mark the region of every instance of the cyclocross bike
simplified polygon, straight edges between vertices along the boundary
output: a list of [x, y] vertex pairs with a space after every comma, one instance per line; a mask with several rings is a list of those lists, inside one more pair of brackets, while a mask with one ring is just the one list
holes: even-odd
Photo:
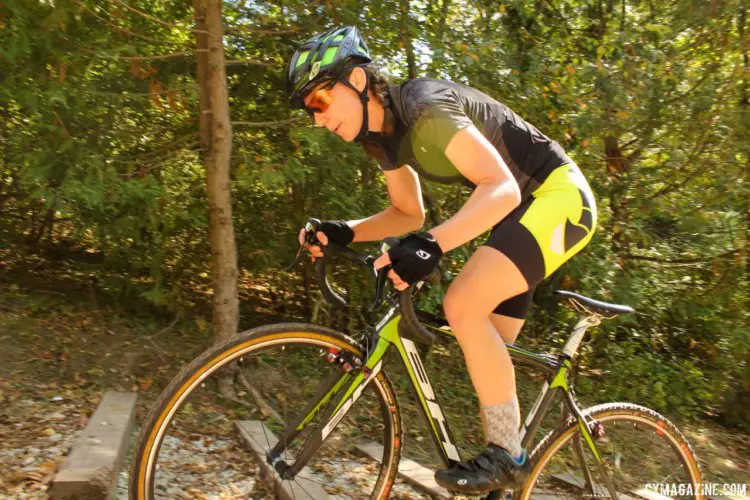
[[[452, 336], [452, 332], [424, 320], [430, 316], [415, 310], [414, 303], [425, 282], [418, 283], [405, 291], [385, 290], [387, 267], [375, 273], [375, 298], [368, 308], [374, 317], [387, 306], [387, 311], [373, 327], [354, 338], [325, 327], [304, 323], [283, 323], [254, 328], [209, 349], [182, 370], [164, 390], [142, 426], [132, 460], [129, 482], [131, 499], [149, 499], [164, 495], [178, 470], [171, 455], [162, 453], [169, 433], [196, 438], [237, 431], [225, 423], [235, 417], [256, 430], [255, 438], [278, 485], [287, 484], [294, 498], [318, 498], [310, 489], [314, 485], [329, 494], [352, 498], [410, 498], [395, 482], [402, 450], [402, 414], [385, 367], [385, 355], [392, 351], [401, 360], [444, 466], [453, 466], [461, 457], [420, 355], [438, 335]], [[660, 414], [645, 407], [627, 403], [608, 403], [582, 409], [575, 396], [571, 373], [586, 330], [603, 320], [634, 311], [629, 307], [601, 302], [567, 291], [557, 292], [582, 314], [559, 354], [538, 354], [510, 344], [506, 345], [515, 364], [542, 375], [546, 380], [522, 427], [522, 445], [529, 451], [533, 469], [525, 484], [516, 490], [492, 492], [487, 498], [544, 499], [602, 498], [623, 499], [700, 498], [701, 472], [695, 454], [679, 429]], [[316, 262], [316, 278], [326, 300], [339, 307], [346, 302], [328, 283], [326, 264], [334, 254], [373, 269], [375, 257], [330, 243], [326, 248], [326, 257]], [[559, 396], [562, 422], [534, 444], [534, 437]], [[229, 400], [217, 394], [215, 379], [227, 380], [237, 388]], [[681, 485], [685, 495], [666, 497], [658, 493], [660, 485]], [[228, 459], [238, 473], [255, 474], [247, 467]], [[228, 438], [201, 441], [200, 451]], [[307, 224], [308, 236], [314, 238], [315, 219]], [[390, 238], [383, 245], [384, 250], [398, 241]], [[301, 247], [295, 263], [303, 257]], [[435, 281], [435, 273], [424, 282]]]

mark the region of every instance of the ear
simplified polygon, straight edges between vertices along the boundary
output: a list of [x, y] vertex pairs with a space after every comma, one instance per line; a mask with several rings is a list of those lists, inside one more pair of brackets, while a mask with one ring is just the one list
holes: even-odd
[[355, 67], [350, 73], [348, 77], [349, 82], [360, 92], [364, 89], [366, 85], [367, 77], [365, 72], [363, 68], [359, 67]]

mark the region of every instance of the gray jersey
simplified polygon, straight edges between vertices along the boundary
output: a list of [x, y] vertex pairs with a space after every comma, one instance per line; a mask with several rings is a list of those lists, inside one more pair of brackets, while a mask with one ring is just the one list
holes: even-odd
[[471, 184], [444, 154], [447, 145], [456, 132], [472, 124], [480, 131], [497, 150], [510, 169], [518, 184], [525, 200], [543, 182], [552, 170], [566, 163], [572, 163], [561, 146], [547, 137], [504, 105], [479, 91], [467, 86], [443, 80], [428, 78], [420, 78], [389, 87], [391, 101], [390, 105], [396, 119], [394, 134], [380, 140], [388, 157], [380, 161], [382, 170], [391, 170], [406, 164], [410, 165], [421, 175], [429, 179], [447, 183], [456, 182]]

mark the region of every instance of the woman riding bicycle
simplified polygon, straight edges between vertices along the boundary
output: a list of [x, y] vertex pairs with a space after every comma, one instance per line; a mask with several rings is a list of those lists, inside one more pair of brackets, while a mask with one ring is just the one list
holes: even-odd
[[[477, 494], [521, 484], [530, 470], [527, 452], [520, 447], [520, 419], [513, 366], [504, 342], [513, 344], [523, 324], [536, 286], [590, 242], [597, 217], [593, 194], [580, 170], [559, 145], [501, 103], [471, 87], [439, 79], [420, 78], [391, 86], [375, 69], [364, 40], [355, 27], [341, 27], [309, 39], [295, 52], [286, 75], [292, 106], [308, 110], [317, 126], [326, 128], [346, 141], [358, 141], [380, 164], [386, 180], [391, 206], [367, 219], [347, 221], [324, 221], [316, 235], [321, 244], [376, 241], [422, 229], [425, 216], [418, 175], [445, 183], [464, 182], [474, 191], [455, 216], [426, 232], [412, 233], [376, 261], [377, 269], [392, 264], [388, 275], [399, 291], [425, 278], [437, 265], [442, 255], [491, 230], [489, 238], [477, 249], [445, 293], [444, 312], [464, 354], [471, 379], [478, 394], [487, 449], [478, 456], [436, 473], [436, 481], [448, 490]], [[314, 259], [324, 256], [319, 245], [307, 245]], [[300, 233], [300, 245], [305, 243], [304, 228]]]

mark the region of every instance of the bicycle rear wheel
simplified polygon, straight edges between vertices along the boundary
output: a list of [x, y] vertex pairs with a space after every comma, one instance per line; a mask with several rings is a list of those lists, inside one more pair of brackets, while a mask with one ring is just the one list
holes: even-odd
[[[279, 495], [282, 487], [293, 498], [311, 498], [321, 489], [330, 495], [343, 494], [351, 498], [387, 498], [397, 473], [401, 447], [401, 420], [392, 385], [382, 370], [375, 376], [345, 417], [323, 442], [301, 473], [295, 479], [282, 481], [276, 473], [262, 481], [256, 461], [249, 458], [251, 452], [245, 449], [236, 425], [241, 420], [245, 431], [255, 432], [255, 442], [265, 455], [318, 391], [321, 383], [334, 371], [345, 373], [326, 359], [329, 353], [345, 350], [361, 356], [363, 350], [351, 339], [330, 329], [310, 324], [289, 323], [261, 327], [243, 333], [206, 351], [189, 365], [165, 388], [143, 425], [136, 446], [130, 473], [130, 498], [134, 500], [186, 496], [192, 498], [235, 496], [263, 487], [268, 497]], [[291, 465], [302, 446], [312, 434], [312, 429], [325, 412], [323, 408], [304, 432], [287, 444], [282, 458]], [[377, 460], [367, 458], [358, 448], [364, 441], [370, 444], [369, 450], [380, 450]]]
[[[619, 498], [660, 498], [703, 499], [699, 486], [702, 481], [699, 464], [686, 438], [674, 425], [661, 415], [645, 407], [626, 403], [609, 403], [586, 409], [583, 413], [587, 422], [595, 421], [600, 423], [604, 433], [595, 438], [595, 444], [608, 476], [612, 479]], [[532, 454], [534, 465], [528, 480], [520, 494], [520, 499], [552, 499], [611, 498], [604, 477], [598, 468], [592, 451], [583, 439], [577, 421], [569, 425], [550, 432], [538, 445]], [[580, 455], [576, 448], [581, 451], [586, 466], [582, 468]]]

